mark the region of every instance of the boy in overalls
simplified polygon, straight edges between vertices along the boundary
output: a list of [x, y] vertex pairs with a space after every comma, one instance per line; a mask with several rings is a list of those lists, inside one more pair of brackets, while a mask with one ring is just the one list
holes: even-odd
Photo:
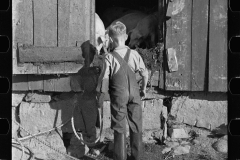
[[[128, 36], [126, 33], [126, 28], [124, 24], [119, 21], [109, 27], [109, 35], [111, 42], [112, 49], [114, 49], [112, 53], [107, 53], [104, 57], [102, 70], [99, 79], [97, 90], [100, 93], [105, 93], [109, 92], [111, 103], [111, 127], [114, 131], [114, 149], [113, 160], [127, 160], [126, 145], [126, 122], [128, 122], [130, 129], [130, 137], [131, 155], [131, 159], [135, 160], [139, 160], [142, 150], [142, 114], [141, 101], [140, 94], [143, 98], [146, 93], [146, 87], [148, 79], [148, 72], [141, 57], [137, 51], [129, 49], [130, 48], [124, 44]], [[136, 80], [135, 72], [139, 72], [142, 79], [142, 85], [139, 94], [139, 86]]]

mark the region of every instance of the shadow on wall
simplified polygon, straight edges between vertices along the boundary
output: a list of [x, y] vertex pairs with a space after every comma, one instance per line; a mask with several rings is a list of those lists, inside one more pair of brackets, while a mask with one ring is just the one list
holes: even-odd
[[70, 80], [71, 92], [63, 93], [59, 94], [52, 98], [54, 101], [50, 102], [50, 107], [56, 111], [54, 122], [54, 127], [58, 126], [60, 121], [67, 124], [62, 127], [62, 132], [65, 133], [73, 133], [73, 132], [70, 120], [73, 115], [74, 118], [74, 124], [77, 131], [81, 131], [84, 137], [92, 139], [92, 138], [96, 137], [96, 126], [98, 127], [99, 125], [97, 121], [98, 117], [98, 107], [96, 99], [97, 94], [96, 89], [98, 80], [99, 72], [97, 67], [89, 67], [88, 65], [92, 63], [96, 51], [95, 47], [91, 44], [89, 40], [81, 44], [82, 55], [85, 60], [85, 64], [77, 73], [70, 76]]
[[93, 62], [94, 57], [97, 52], [97, 51], [93, 44], [90, 43], [90, 40], [83, 42], [81, 46], [82, 52], [82, 56], [84, 59], [84, 66], [87, 67]]

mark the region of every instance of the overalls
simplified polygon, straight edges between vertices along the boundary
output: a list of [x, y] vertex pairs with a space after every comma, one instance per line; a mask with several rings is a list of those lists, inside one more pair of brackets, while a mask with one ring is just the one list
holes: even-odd
[[117, 59], [120, 64], [120, 68], [117, 73], [112, 76], [109, 81], [109, 89], [111, 104], [111, 117], [112, 121], [111, 123], [111, 127], [114, 131], [114, 160], [124, 160], [127, 158], [126, 155], [126, 121], [127, 119], [130, 129], [130, 137], [131, 153], [132, 159], [136, 159], [136, 160], [140, 159], [141, 148], [142, 140], [142, 114], [141, 101], [139, 91], [139, 86], [136, 80], [136, 77], [134, 73], [130, 68], [127, 62], [129, 58], [130, 53], [130, 49], [128, 49], [124, 59], [117, 53], [113, 51], [112, 55]]

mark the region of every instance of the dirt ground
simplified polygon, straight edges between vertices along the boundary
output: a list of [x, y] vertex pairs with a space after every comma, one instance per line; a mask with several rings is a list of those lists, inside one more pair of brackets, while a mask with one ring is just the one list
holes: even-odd
[[[223, 160], [227, 160], [227, 153], [224, 154], [216, 151], [213, 149], [212, 144], [218, 140], [221, 136], [212, 135], [210, 132], [202, 130], [200, 132], [198, 128], [194, 130], [198, 133], [202, 132], [198, 136], [193, 139], [199, 143], [195, 144], [191, 141], [189, 141], [190, 151], [188, 154], [181, 155], [173, 157], [167, 158], [170, 160]], [[159, 160], [163, 159], [164, 160], [168, 153], [162, 154], [162, 150], [167, 147], [166, 146], [165, 144], [161, 144], [159, 139], [152, 139], [147, 142], [146, 140], [143, 144], [144, 151], [141, 159], [144, 160]], [[111, 139], [104, 144], [103, 143], [98, 145], [93, 148], [95, 149], [99, 149], [103, 147], [104, 145], [106, 146], [104, 150], [96, 158], [100, 160], [112, 160], [113, 154], [111, 150], [109, 150], [109, 145], [113, 143]], [[128, 155], [130, 155], [129, 140], [127, 137], [127, 141]], [[85, 160], [90, 160], [93, 158], [86, 157], [86, 156], [81, 159]], [[186, 138], [184, 141], [188, 141]], [[181, 139], [177, 142], [182, 141]], [[91, 154], [91, 150], [90, 148], [90, 152]], [[193, 130], [195, 129], [190, 129]]]

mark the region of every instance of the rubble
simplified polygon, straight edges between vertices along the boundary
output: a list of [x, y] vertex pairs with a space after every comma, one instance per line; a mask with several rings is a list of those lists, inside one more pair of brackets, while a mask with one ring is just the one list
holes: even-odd
[[180, 145], [178, 142], [167, 142], [169, 141], [165, 142], [165, 143], [168, 147], [173, 148]]
[[178, 147], [174, 148], [173, 154], [176, 155], [188, 154], [190, 152], [190, 148], [192, 148], [188, 145], [181, 146], [183, 145], [179, 146], [176, 146]]
[[219, 140], [214, 143], [213, 143], [212, 147], [217, 151], [219, 152], [226, 153], [228, 152], [228, 144], [226, 139], [219, 139]]
[[189, 138], [189, 136], [185, 131], [183, 128], [169, 128], [168, 131], [169, 136], [172, 138]]
[[186, 141], [182, 141], [181, 144], [182, 145], [186, 145], [190, 143]]
[[172, 148], [171, 147], [167, 147], [162, 150], [162, 154], [164, 154], [170, 152]]
[[196, 145], [200, 143], [198, 140], [195, 139], [191, 142], [195, 145]]

